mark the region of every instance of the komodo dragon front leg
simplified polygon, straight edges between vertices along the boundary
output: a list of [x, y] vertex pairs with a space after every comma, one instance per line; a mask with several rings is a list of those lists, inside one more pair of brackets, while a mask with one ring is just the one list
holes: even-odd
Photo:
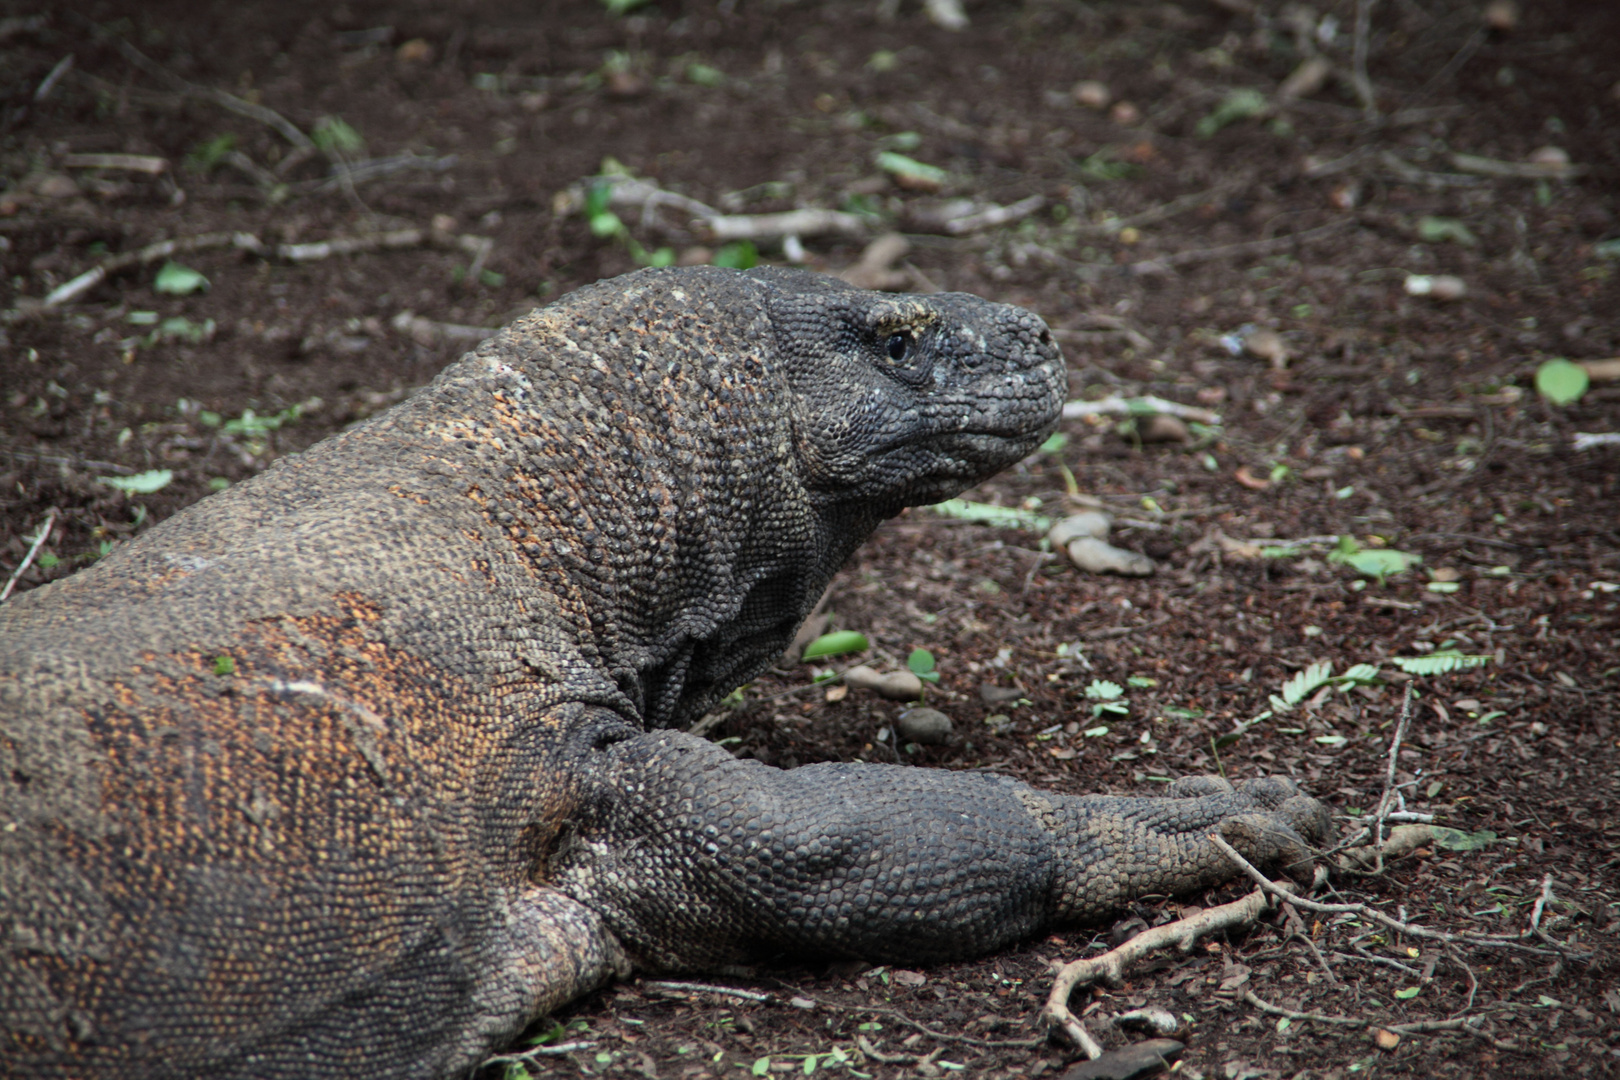
[[820, 764], [785, 771], [742, 760], [703, 740], [676, 732], [637, 734], [601, 748], [589, 770], [575, 833], [550, 860], [551, 883], [601, 915], [637, 967], [654, 970], [698, 969], [782, 952], [912, 962], [980, 955], [1054, 925], [1101, 917], [1140, 895], [1190, 892], [1230, 878], [1232, 868], [1207, 837], [1215, 830], [1252, 861], [1309, 876], [1310, 846], [1332, 832], [1326, 809], [1285, 779], [1254, 780], [1238, 787], [1207, 777], [1180, 782], [1166, 798], [1055, 795], [1000, 776], [872, 764]]

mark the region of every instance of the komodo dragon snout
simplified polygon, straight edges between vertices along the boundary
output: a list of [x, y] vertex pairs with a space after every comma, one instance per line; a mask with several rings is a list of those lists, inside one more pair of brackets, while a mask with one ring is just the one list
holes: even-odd
[[88, 569], [0, 605], [0, 1077], [282, 1078], [458, 1076], [538, 1015], [632, 968], [688, 968], [786, 950], [914, 961], [983, 952], [1056, 923], [1094, 917], [1141, 893], [1193, 890], [1230, 874], [1206, 836], [1216, 829], [1255, 862], [1298, 865], [1328, 830], [1320, 806], [1284, 781], [1190, 785], [1163, 799], [1058, 796], [993, 776], [857, 764], [773, 770], [678, 731], [778, 657], [839, 566], [876, 525], [905, 506], [946, 497], [1031, 453], [1056, 422], [1065, 388], [1064, 364], [1041, 320], [1019, 309], [966, 296], [892, 297], [795, 271], [645, 270], [583, 289], [510, 325], [407, 401], [161, 523]]

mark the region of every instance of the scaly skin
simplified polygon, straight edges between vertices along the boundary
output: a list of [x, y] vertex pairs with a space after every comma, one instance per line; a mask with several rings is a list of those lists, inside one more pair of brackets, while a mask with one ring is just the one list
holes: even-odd
[[1321, 830], [1316, 803], [1226, 792], [1175, 802], [1063, 800], [999, 779], [857, 765], [769, 771], [662, 728], [685, 726], [778, 655], [845, 557], [888, 515], [951, 495], [1032, 451], [1057, 420], [1064, 367], [1040, 319], [969, 296], [888, 297], [793, 271], [648, 270], [582, 290], [513, 324], [408, 401], [164, 522], [86, 571], [0, 606], [0, 1077], [450, 1077], [538, 1015], [634, 966], [689, 967], [772, 948], [924, 958], [977, 952], [1053, 922], [1099, 914], [1134, 892], [1195, 887], [1225, 874], [1197, 837], [1214, 824], [1256, 860], [1296, 859]]

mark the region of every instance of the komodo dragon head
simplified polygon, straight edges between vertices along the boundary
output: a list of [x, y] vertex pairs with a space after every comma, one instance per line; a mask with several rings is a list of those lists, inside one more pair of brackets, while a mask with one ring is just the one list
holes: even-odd
[[1063, 361], [1039, 317], [966, 295], [888, 296], [793, 271], [649, 270], [593, 285], [515, 322], [407, 401], [163, 522], [89, 569], [0, 606], [0, 1076], [272, 1077], [454, 1075], [536, 1015], [623, 968], [625, 958], [591, 906], [546, 884], [602, 751], [651, 727], [686, 724], [778, 656], [838, 566], [884, 517], [952, 494], [1029, 454], [1054, 425], [1065, 386]]

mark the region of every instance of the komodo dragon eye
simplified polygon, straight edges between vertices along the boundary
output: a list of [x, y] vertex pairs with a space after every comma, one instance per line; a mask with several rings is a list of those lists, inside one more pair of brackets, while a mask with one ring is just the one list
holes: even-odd
[[891, 334], [888, 338], [886, 344], [886, 351], [889, 358], [896, 363], [903, 363], [910, 357], [915, 343], [914, 337], [910, 331], [901, 331]]

